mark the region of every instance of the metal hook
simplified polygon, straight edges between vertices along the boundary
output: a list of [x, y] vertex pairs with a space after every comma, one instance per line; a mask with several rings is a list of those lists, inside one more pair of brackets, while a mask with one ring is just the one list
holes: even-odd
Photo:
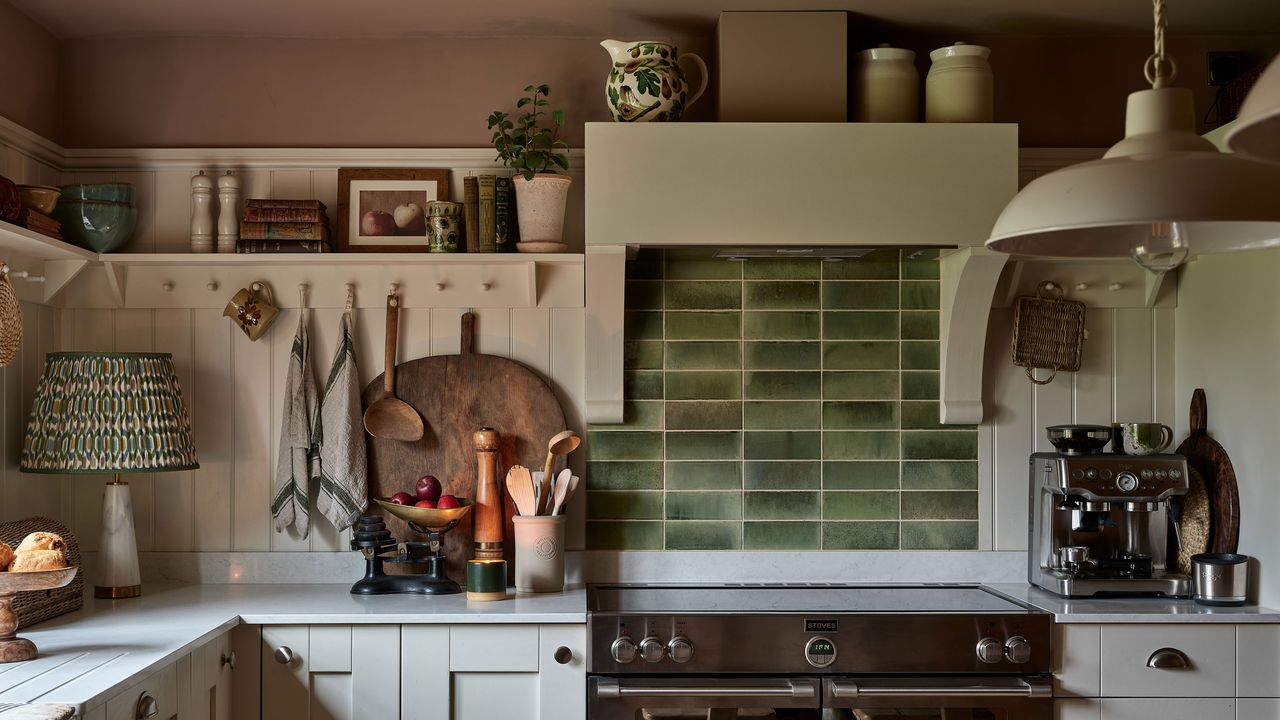
[[307, 283], [301, 283], [298, 285], [299, 297], [299, 307], [304, 309], [307, 307], [306, 296], [308, 288]]
[[346, 283], [345, 286], [346, 296], [345, 311], [349, 313], [353, 309], [354, 303], [354, 284], [350, 283]]
[[263, 286], [261, 282], [256, 281], [251, 284], [250, 288], [253, 292], [257, 293], [262, 291]]

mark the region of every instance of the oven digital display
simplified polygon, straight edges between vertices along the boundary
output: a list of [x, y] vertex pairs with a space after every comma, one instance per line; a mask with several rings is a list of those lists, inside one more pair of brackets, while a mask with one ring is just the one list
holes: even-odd
[[832, 641], [824, 637], [814, 637], [808, 641], [805, 647], [806, 658], [810, 665], [821, 668], [829, 666], [834, 662], [836, 655], [836, 648]]

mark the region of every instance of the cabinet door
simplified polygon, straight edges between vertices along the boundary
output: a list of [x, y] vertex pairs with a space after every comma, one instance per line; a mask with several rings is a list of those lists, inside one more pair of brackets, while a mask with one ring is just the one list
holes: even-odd
[[274, 720], [354, 720], [358, 718], [398, 718], [400, 713], [400, 626], [362, 625], [323, 625], [319, 626], [267, 626], [262, 629], [262, 717]]
[[1100, 720], [1101, 714], [1101, 708], [1100, 701], [1096, 699], [1080, 698], [1072, 698], [1074, 699], [1056, 700], [1054, 704], [1054, 720]]
[[[447, 689], [437, 690], [433, 710], [420, 714], [402, 716], [402, 720], [490, 720], [497, 717], [527, 720], [583, 720], [585, 716], [585, 627], [580, 625], [454, 625], [449, 630], [449, 683]], [[443, 714], [444, 699], [452, 694], [452, 704], [447, 716]]]
[[179, 710], [176, 662], [160, 669], [119, 692], [106, 702], [105, 720], [135, 720], [140, 717], [139, 710], [142, 699], [146, 697], [153, 701], [156, 712], [151, 716], [157, 720], [179, 720]]
[[1280, 720], [1280, 699], [1270, 698], [1237, 698], [1236, 703], [1236, 720]]
[[1228, 720], [1235, 717], [1235, 700], [1228, 698], [1106, 698], [1101, 701], [1101, 720], [1152, 720], [1156, 718], [1160, 720]]
[[234, 717], [232, 713], [232, 695], [234, 668], [239, 662], [239, 656], [233, 653], [231, 632], [210, 641], [193, 652], [190, 673], [190, 695], [188, 709], [190, 720], [230, 720]]
[[539, 648], [539, 710], [541, 720], [585, 720], [586, 688], [585, 656], [586, 640], [586, 625], [544, 625], [540, 627]]

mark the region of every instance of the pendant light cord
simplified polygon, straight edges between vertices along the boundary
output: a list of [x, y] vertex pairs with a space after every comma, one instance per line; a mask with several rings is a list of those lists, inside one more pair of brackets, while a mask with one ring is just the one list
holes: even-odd
[[1154, 52], [1147, 60], [1144, 66], [1144, 75], [1154, 89], [1159, 89], [1167, 86], [1176, 76], [1177, 69], [1175, 61], [1165, 53], [1165, 34], [1168, 24], [1166, 0], [1153, 0], [1154, 38]]

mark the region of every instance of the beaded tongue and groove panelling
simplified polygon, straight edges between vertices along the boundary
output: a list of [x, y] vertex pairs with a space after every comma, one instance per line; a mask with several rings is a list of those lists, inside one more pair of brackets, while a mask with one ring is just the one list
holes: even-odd
[[976, 549], [978, 535], [977, 432], [973, 426], [942, 426], [938, 424], [939, 360], [939, 268], [936, 251], [884, 250], [841, 262], [753, 259], [740, 262], [712, 258], [705, 250], [645, 250], [627, 268], [625, 328], [625, 423], [590, 427], [587, 541], [590, 549], [831, 549]]

